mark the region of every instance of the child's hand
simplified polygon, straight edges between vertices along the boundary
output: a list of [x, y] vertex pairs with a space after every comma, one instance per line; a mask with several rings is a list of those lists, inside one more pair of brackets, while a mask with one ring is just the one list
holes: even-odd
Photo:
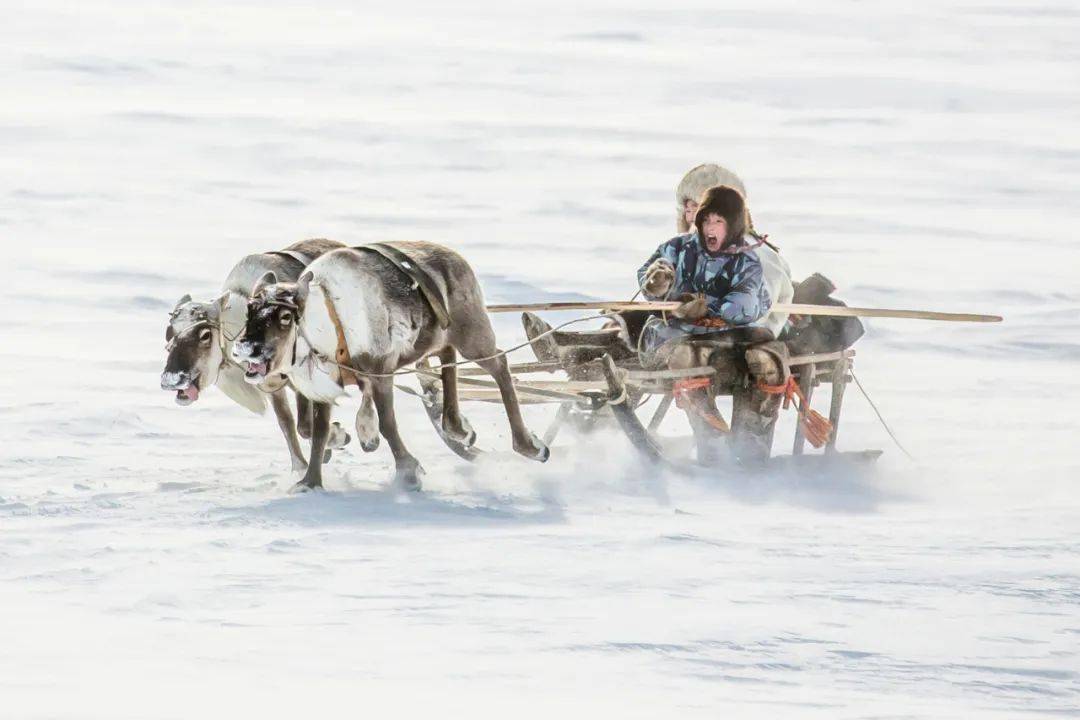
[[682, 295], [679, 299], [682, 303], [680, 306], [672, 311], [672, 315], [681, 320], [692, 322], [698, 321], [707, 316], [708, 312], [707, 297], [703, 294], [691, 294], [687, 293]]
[[642, 288], [646, 295], [653, 297], [665, 297], [670, 290], [675, 280], [675, 270], [671, 263], [659, 257], [647, 268], [645, 281]]

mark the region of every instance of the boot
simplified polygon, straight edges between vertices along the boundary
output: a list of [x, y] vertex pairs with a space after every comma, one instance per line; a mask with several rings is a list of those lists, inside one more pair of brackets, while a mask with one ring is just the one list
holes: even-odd
[[733, 406], [731, 450], [736, 462], [746, 467], [759, 467], [765, 464], [770, 457], [776, 422], [783, 399], [781, 395], [772, 395], [759, 390], [756, 384], [760, 381], [767, 385], [781, 385], [787, 378], [786, 364], [787, 347], [781, 342], [770, 342], [747, 349], [745, 355], [747, 370], [747, 381], [736, 385], [733, 390]]
[[685, 409], [695, 440], [698, 463], [704, 465], [715, 465], [723, 461], [723, 442], [728, 434], [724, 429], [727, 425], [715, 404], [715, 400], [708, 390], [694, 390], [686, 394], [686, 401], [691, 405]]
[[733, 458], [739, 464], [745, 467], [760, 467], [766, 464], [770, 457], [775, 426], [782, 400], [780, 396], [768, 395], [755, 388], [736, 388], [733, 397], [733, 411], [730, 447]]

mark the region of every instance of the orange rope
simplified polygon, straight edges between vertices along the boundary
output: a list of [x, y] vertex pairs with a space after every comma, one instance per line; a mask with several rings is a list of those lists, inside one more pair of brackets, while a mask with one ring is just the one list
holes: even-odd
[[810, 408], [799, 385], [794, 376], [789, 376], [785, 384], [777, 385], [769, 385], [759, 380], [756, 387], [767, 394], [784, 396], [783, 408], [787, 409], [797, 399], [796, 407], [798, 412], [805, 436], [814, 448], [820, 448], [827, 443], [833, 432], [833, 427], [830, 421], [819, 413]]
[[708, 389], [711, 384], [711, 379], [706, 377], [690, 378], [676, 381], [673, 385], [672, 393], [675, 399], [678, 408], [688, 412], [692, 410], [701, 417], [711, 426], [719, 432], [725, 434], [730, 432], [730, 428], [722, 416], [709, 412], [692, 398], [691, 391]]
[[698, 378], [688, 378], [679, 380], [674, 383], [672, 392], [676, 399], [677, 404], [680, 409], [683, 409], [683, 402], [686, 396], [689, 391], [708, 388], [712, 380], [708, 377], [700, 377]]

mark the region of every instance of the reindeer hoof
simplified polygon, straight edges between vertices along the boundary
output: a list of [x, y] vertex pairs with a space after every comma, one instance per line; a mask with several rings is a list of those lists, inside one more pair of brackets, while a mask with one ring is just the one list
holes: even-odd
[[419, 492], [422, 488], [422, 478], [426, 474], [423, 468], [417, 462], [416, 466], [399, 468], [395, 471], [394, 480], [395, 485], [403, 490], [413, 492]]
[[333, 422], [328, 435], [327, 443], [327, 447], [334, 449], [338, 449], [347, 445], [352, 439], [339, 422]]
[[301, 459], [297, 458], [292, 458], [291, 464], [291, 468], [293, 472], [306, 472], [308, 466], [307, 462]]
[[380, 446], [380, 439], [377, 427], [377, 421], [373, 413], [365, 413], [363, 406], [358, 412], [355, 419], [355, 428], [360, 446], [364, 452], [373, 452]]
[[452, 432], [445, 429], [443, 431], [444, 437], [450, 442], [461, 446], [465, 448], [470, 448], [475, 444], [477, 437], [476, 433], [468, 424], [463, 422], [463, 426], [464, 432], [460, 433]]
[[332, 457], [332, 451], [329, 449], [325, 449], [323, 455], [322, 464], [326, 464], [329, 463]]
[[471, 447], [475, 444], [477, 437], [476, 432], [466, 418], [460, 416], [460, 421], [461, 427], [464, 431], [464, 436], [461, 440], [462, 445], [467, 448]]
[[301, 480], [292, 486], [289, 491], [289, 494], [300, 494], [318, 491], [322, 491], [323, 489], [321, 482], [316, 484], [305, 480]]
[[534, 434], [530, 433], [530, 445], [520, 446], [515, 443], [515, 451], [529, 459], [544, 463], [550, 458], [550, 450], [546, 444], [538, 437]]

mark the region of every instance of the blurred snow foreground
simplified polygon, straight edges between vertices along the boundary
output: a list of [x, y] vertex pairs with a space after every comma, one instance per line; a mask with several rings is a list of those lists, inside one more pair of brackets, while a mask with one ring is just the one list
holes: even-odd
[[[7, 6], [0, 29], [0, 234], [5, 270], [0, 368], [0, 716], [24, 718], [139, 718], [448, 715], [676, 717], [936, 717], [1069, 715], [1080, 705], [1080, 500], [1077, 451], [1078, 224], [1080, 16], [1071, 6], [969, 3], [689, 3], [414, 4], [363, 10], [353, 4], [67, 3]], [[919, 462], [887, 452], [874, 478], [679, 479], [641, 472], [623, 437], [561, 437], [545, 467], [500, 454], [471, 467], [443, 448], [414, 399], [400, 397], [398, 415], [429, 474], [422, 496], [388, 492], [389, 453], [340, 452], [327, 468], [327, 494], [287, 498], [288, 461], [270, 417], [254, 418], [214, 391], [188, 409], [157, 388], [166, 314], [183, 292], [209, 298], [238, 257], [316, 235], [346, 241], [430, 238], [459, 249], [479, 271], [489, 302], [630, 296], [635, 268], [671, 231], [671, 192], [682, 171], [706, 160], [737, 169], [752, 192], [756, 224], [780, 245], [798, 277], [821, 270], [852, 304], [987, 310], [1008, 317], [999, 327], [873, 321], [859, 347], [859, 373]], [[888, 447], [869, 407], [849, 397], [841, 444]], [[500, 408], [469, 406], [481, 443], [507, 446]], [[522, 339], [514, 318], [496, 318], [504, 346]]]

